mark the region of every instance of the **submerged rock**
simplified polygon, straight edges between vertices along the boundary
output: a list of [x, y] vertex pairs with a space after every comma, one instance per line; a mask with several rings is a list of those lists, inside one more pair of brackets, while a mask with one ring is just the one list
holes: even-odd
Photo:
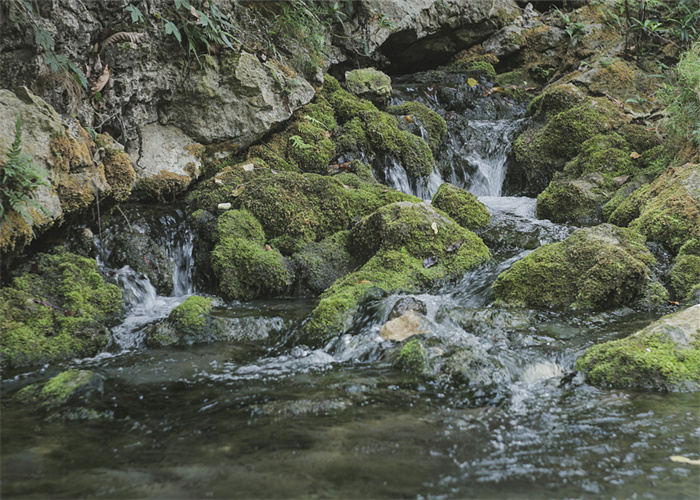
[[378, 334], [386, 340], [400, 342], [417, 335], [421, 335], [429, 332], [429, 324], [426, 318], [412, 310], [409, 311], [398, 317], [389, 321], [382, 326]]
[[222, 341], [240, 342], [245, 341], [257, 341], [267, 339], [272, 332], [280, 331], [287, 325], [281, 317], [262, 318], [254, 317], [234, 318], [214, 313], [212, 299], [195, 295], [187, 298], [184, 302], [174, 309], [164, 321], [150, 327], [147, 331], [144, 341], [147, 347], [181, 346]]
[[105, 347], [110, 337], [108, 325], [116, 320], [123, 310], [121, 291], [117, 286], [105, 283], [94, 260], [60, 251], [56, 255], [39, 254], [9, 286], [0, 289], [0, 350], [3, 366], [10, 368], [53, 362], [78, 357], [95, 355]]
[[587, 378], [592, 384], [603, 387], [636, 388], [663, 390], [689, 390], [696, 391], [700, 389], [700, 305], [695, 305], [677, 313], [667, 315], [631, 336], [591, 347], [576, 363], [576, 369], [585, 373]]
[[519, 261], [499, 276], [493, 286], [496, 297], [506, 303], [525, 304], [530, 306], [584, 308], [608, 308], [627, 305], [659, 303], [667, 298], [667, 293], [659, 283], [653, 281], [651, 267], [656, 260], [644, 244], [644, 237], [632, 230], [619, 228], [608, 223], [596, 227], [580, 229], [561, 242], [542, 246]]

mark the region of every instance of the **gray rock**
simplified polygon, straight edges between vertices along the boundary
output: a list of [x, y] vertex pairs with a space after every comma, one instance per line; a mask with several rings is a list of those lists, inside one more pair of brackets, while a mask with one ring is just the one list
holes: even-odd
[[522, 34], [523, 28], [514, 25], [510, 25], [503, 28], [493, 35], [483, 43], [484, 52], [491, 53], [497, 57], [501, 57], [508, 56], [520, 50], [523, 42]]

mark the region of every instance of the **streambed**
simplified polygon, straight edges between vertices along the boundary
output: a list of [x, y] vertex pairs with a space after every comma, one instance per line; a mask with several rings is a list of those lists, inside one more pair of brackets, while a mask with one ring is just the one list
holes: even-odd
[[[536, 219], [534, 199], [500, 196], [508, 149], [523, 115], [515, 104], [497, 101], [453, 115], [447, 145], [437, 156], [443, 168], [422, 185], [410, 181], [400, 167], [388, 170], [385, 183], [428, 199], [443, 180], [475, 192], [491, 211], [491, 227], [480, 234], [494, 254], [493, 262], [415, 298], [425, 304], [431, 337], [480, 348], [501, 365], [497, 382], [485, 388], [447, 381], [424, 381], [392, 367], [395, 345], [377, 334], [401, 294], [377, 299], [356, 316], [351, 331], [316, 350], [297, 344], [294, 333], [316, 304], [311, 298], [223, 304], [215, 312], [266, 331], [258, 340], [153, 349], [143, 347], [143, 328], [160, 320], [193, 292], [190, 241], [183, 210], [156, 219], [165, 249], [175, 264], [173, 296], [160, 297], [150, 283], [127, 268], [116, 271], [131, 313], [115, 331], [112, 345], [100, 356], [5, 377], [2, 388], [2, 488], [4, 497], [207, 498], [293, 497], [542, 498], [698, 498], [698, 467], [670, 461], [672, 455], [697, 457], [700, 437], [697, 395], [595, 389], [574, 371], [575, 360], [592, 344], [629, 335], [660, 316], [624, 308], [607, 312], [517, 311], [495, 308], [490, 287], [498, 274], [541, 244], [563, 240], [575, 228]], [[91, 405], [92, 414], [67, 412], [53, 421], [12, 400], [13, 393], [31, 383], [41, 382], [68, 368], [92, 369], [103, 377], [103, 391]], [[396, 100], [416, 99], [446, 114], [439, 94], [425, 96], [419, 84], [398, 82]]]

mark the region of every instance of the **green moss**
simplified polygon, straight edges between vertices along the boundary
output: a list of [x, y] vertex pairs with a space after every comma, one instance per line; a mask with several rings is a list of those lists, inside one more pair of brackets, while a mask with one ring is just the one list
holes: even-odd
[[212, 268], [219, 282], [220, 289], [228, 299], [250, 299], [263, 296], [272, 296], [286, 293], [293, 281], [293, 275], [286, 260], [277, 250], [265, 248], [264, 234], [260, 225], [251, 214], [245, 211], [232, 210], [222, 215], [217, 226], [218, 242], [211, 254]]
[[661, 141], [653, 129], [641, 125], [629, 124], [625, 124], [619, 128], [618, 132], [629, 145], [631, 150], [640, 154], [653, 148], [661, 145]]
[[358, 264], [354, 256], [348, 251], [347, 246], [350, 231], [340, 231], [318, 243], [314, 242], [309, 243], [299, 252], [293, 255], [293, 259], [299, 277], [304, 287], [315, 293], [320, 293], [329, 287], [337, 280], [349, 274]]
[[76, 369], [72, 369], [61, 373], [48, 381], [41, 390], [38, 397], [42, 400], [44, 405], [53, 406], [59, 405], [65, 403], [72, 394], [81, 386], [89, 382], [94, 372]]
[[387, 100], [391, 93], [391, 79], [385, 74], [373, 68], [364, 68], [346, 72], [346, 84], [349, 91], [358, 96], [367, 95], [375, 96], [380, 99]]
[[427, 351], [421, 340], [417, 339], [413, 339], [405, 344], [402, 348], [396, 361], [395, 366], [409, 373], [422, 373], [425, 369], [427, 365]]
[[189, 297], [180, 305], [171, 311], [168, 318], [172, 323], [181, 335], [185, 335], [194, 336], [203, 334], [207, 323], [207, 315], [211, 312], [212, 306], [211, 299], [195, 295]]
[[635, 335], [619, 340], [609, 342], [591, 347], [576, 363], [576, 369], [584, 372], [591, 383], [598, 386], [627, 388], [632, 387], [671, 390], [688, 382], [700, 384], [700, 349], [697, 342], [694, 347], [683, 349], [665, 335], [657, 333], [646, 335]]
[[[322, 344], [338, 333], [347, 329], [357, 308], [369, 296], [379, 290], [383, 292], [406, 291], [417, 291], [438, 280], [460, 275], [490, 259], [489, 250], [475, 234], [463, 228], [424, 203], [399, 202], [383, 207], [364, 219], [352, 229], [348, 245], [351, 253], [365, 263], [357, 270], [336, 282], [322, 294], [321, 300], [303, 329], [311, 343]], [[422, 264], [428, 257], [437, 257], [437, 264], [427, 268]], [[450, 252], [450, 246], [461, 241], [459, 248]]]
[[328, 74], [324, 74], [324, 81], [323, 88], [322, 90], [324, 94], [329, 94], [342, 89], [339, 83], [335, 78]]
[[339, 151], [346, 152], [351, 152], [362, 151], [368, 148], [368, 141], [363, 123], [357, 116], [344, 124], [341, 130], [341, 134], [336, 141], [336, 146]]
[[324, 94], [334, 109], [336, 116], [343, 124], [357, 118], [362, 122], [368, 146], [376, 152], [390, 154], [394, 156], [399, 160], [410, 176], [417, 177], [425, 177], [432, 172], [434, 165], [434, 159], [430, 147], [420, 138], [408, 132], [399, 129], [395, 116], [381, 112], [369, 101], [360, 100], [350, 93], [340, 89], [328, 94]]
[[687, 241], [680, 249], [678, 253], [679, 256], [684, 255], [691, 255], [700, 256], [700, 239], [696, 238], [692, 238]]
[[546, 122], [558, 114], [581, 104], [585, 101], [585, 94], [572, 84], [564, 84], [550, 86], [538, 96], [528, 105], [527, 114], [537, 120]]
[[387, 107], [387, 112], [396, 115], [412, 116], [417, 119], [425, 128], [428, 133], [431, 150], [435, 153], [444, 140], [447, 134], [447, 125], [445, 120], [440, 115], [421, 103], [417, 102], [407, 102], [400, 105]]
[[505, 303], [524, 304], [532, 306], [586, 308], [605, 308], [632, 304], [637, 300], [643, 299], [646, 284], [651, 275], [649, 267], [656, 261], [644, 245], [644, 238], [636, 232], [604, 224], [593, 228], [579, 229], [562, 242], [542, 246], [524, 258], [514, 263], [512, 267], [499, 276], [493, 286], [497, 298]]
[[443, 211], [447, 214], [463, 227], [472, 230], [488, 226], [490, 222], [490, 215], [488, 209], [472, 194], [449, 183], [443, 183], [439, 188], [432, 200], [433, 206]]
[[528, 192], [538, 193], [544, 189], [550, 181], [554, 172], [562, 169], [566, 162], [581, 152], [585, 142], [595, 136], [612, 130], [623, 122], [619, 111], [606, 100], [591, 99], [572, 108], [554, 115], [543, 128], [531, 128], [519, 136], [514, 143], [514, 162], [512, 168], [516, 175], [522, 176]]
[[606, 183], [603, 177], [598, 174], [588, 174], [582, 179], [570, 180], [557, 175], [543, 192], [537, 196], [537, 214], [539, 218], [551, 220], [558, 223], [565, 222], [587, 223], [599, 221], [600, 208], [609, 200], [612, 191], [604, 188]]
[[611, 180], [616, 177], [623, 175], [635, 175], [638, 171], [633, 164], [628, 145], [619, 134], [599, 134], [585, 141], [581, 147], [581, 152], [565, 166], [564, 171], [570, 178], [578, 178], [587, 173], [601, 173]]
[[97, 354], [106, 345], [109, 338], [106, 324], [115, 320], [122, 310], [121, 293], [118, 287], [104, 282], [98, 271], [96, 261], [62, 251], [55, 255], [39, 254], [31, 269], [13, 280], [11, 285], [0, 290], [0, 348], [4, 365], [11, 368]]
[[496, 80], [496, 72], [492, 64], [484, 59], [462, 59], [454, 62], [441, 69], [448, 71], [464, 72], [473, 74], [473, 76], [484, 76], [488, 81], [492, 82]]
[[161, 203], [165, 203], [174, 201], [180, 198], [191, 184], [192, 180], [189, 175], [182, 175], [164, 170], [149, 178], [142, 179], [138, 181], [134, 189], [139, 195], [149, 199], [155, 200]]
[[677, 299], [682, 300], [690, 300], [693, 291], [700, 283], [700, 256], [696, 255], [689, 255], [679, 255], [676, 259], [669, 273], [669, 287]]
[[96, 147], [103, 147], [105, 151], [104, 153], [103, 166], [105, 177], [111, 188], [110, 195], [117, 202], [125, 201], [131, 193], [132, 186], [136, 179], [136, 175], [131, 163], [129, 155], [112, 146], [112, 138], [104, 135], [98, 135], [96, 142]]

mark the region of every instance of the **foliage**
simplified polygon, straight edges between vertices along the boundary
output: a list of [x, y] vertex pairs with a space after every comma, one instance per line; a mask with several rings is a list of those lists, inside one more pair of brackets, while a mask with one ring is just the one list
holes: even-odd
[[25, 18], [29, 21], [34, 32], [36, 45], [44, 50], [44, 61], [51, 70], [56, 73], [66, 73], [78, 84], [84, 89], [87, 89], [88, 82], [82, 70], [77, 66], [75, 62], [71, 61], [64, 55], [56, 53], [54, 40], [50, 33], [41, 27], [38, 21], [36, 12], [28, 0], [10, 0], [11, 5], [15, 5], [24, 18], [15, 19], [15, 23], [23, 24]]
[[626, 52], [633, 48], [640, 54], [648, 45], [672, 43], [683, 49], [688, 48], [692, 43], [700, 38], [700, 27], [697, 22], [700, 17], [700, 6], [696, 0], [680, 0], [676, 2], [667, 2], [660, 0], [616, 0], [610, 9], [604, 9], [605, 20], [608, 24], [624, 32]]
[[660, 92], [662, 100], [667, 104], [667, 114], [666, 129], [677, 139], [685, 140], [696, 146], [700, 146], [700, 42], [696, 42], [688, 51], [683, 54], [675, 69], [675, 85], [665, 85]]
[[33, 217], [29, 210], [34, 208], [48, 215], [47, 210], [33, 198], [33, 193], [38, 187], [50, 185], [46, 179], [49, 173], [32, 161], [32, 157], [21, 150], [21, 140], [22, 136], [21, 127], [21, 116], [18, 112], [15, 130], [15, 140], [7, 152], [7, 159], [4, 163], [0, 180], [0, 220], [4, 224], [5, 220], [11, 224], [8, 209], [15, 211], [31, 221]]

